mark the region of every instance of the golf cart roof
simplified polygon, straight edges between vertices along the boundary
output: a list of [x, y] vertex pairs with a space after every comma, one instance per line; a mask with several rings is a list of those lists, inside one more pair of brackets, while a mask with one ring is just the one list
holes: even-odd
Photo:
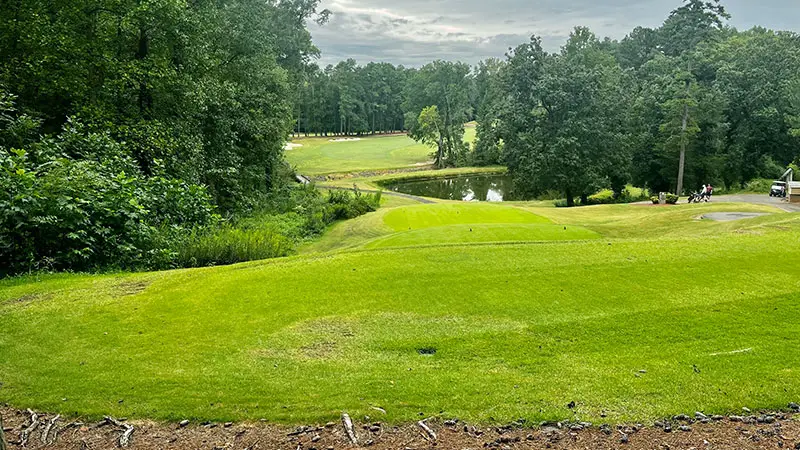
[[775, 181], [773, 182], [773, 186], [776, 185], [786, 186], [786, 182], [784, 181]]

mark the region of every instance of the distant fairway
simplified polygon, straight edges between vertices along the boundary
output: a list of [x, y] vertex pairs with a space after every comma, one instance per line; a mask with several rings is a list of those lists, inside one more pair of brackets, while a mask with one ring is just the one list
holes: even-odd
[[[334, 137], [294, 138], [291, 144], [302, 145], [285, 151], [286, 160], [302, 174], [311, 175], [391, 169], [408, 168], [431, 163], [434, 150], [430, 147], [418, 143], [404, 134], [392, 136], [366, 136], [353, 141], [332, 142], [332, 140], [346, 138]], [[475, 138], [475, 128], [465, 128], [465, 141], [471, 143]]]
[[344, 172], [412, 167], [417, 164], [424, 164], [430, 162], [431, 148], [418, 143], [404, 135], [379, 137], [367, 137], [357, 141], [331, 142], [329, 138], [304, 138], [294, 139], [291, 143], [303, 145], [284, 152], [289, 164], [296, 167], [299, 173], [310, 175]]

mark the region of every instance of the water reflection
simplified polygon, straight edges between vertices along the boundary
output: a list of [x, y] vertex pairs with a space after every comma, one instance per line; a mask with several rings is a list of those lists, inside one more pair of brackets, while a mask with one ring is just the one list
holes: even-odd
[[514, 194], [511, 176], [494, 174], [495, 175], [474, 175], [398, 182], [387, 185], [387, 189], [398, 192], [414, 195], [452, 200], [497, 202], [513, 200], [520, 200]]

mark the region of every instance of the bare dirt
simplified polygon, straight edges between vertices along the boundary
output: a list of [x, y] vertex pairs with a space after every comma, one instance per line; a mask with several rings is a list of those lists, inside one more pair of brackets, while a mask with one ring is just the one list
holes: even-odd
[[[427, 449], [460, 450], [490, 448], [501, 449], [657, 449], [661, 450], [682, 449], [800, 449], [800, 419], [788, 414], [778, 414], [696, 420], [687, 418], [651, 425], [583, 426], [576, 424], [538, 424], [535, 428], [519, 423], [501, 427], [477, 427], [452, 420], [433, 419], [425, 422], [436, 435], [435, 440], [416, 423], [396, 427], [376, 422], [354, 424], [358, 443], [350, 444], [341, 421], [325, 425], [294, 428], [260, 423], [193, 423], [183, 424], [133, 420], [114, 423], [107, 421], [84, 423], [70, 419], [60, 419], [45, 433], [47, 425], [54, 415], [38, 414], [39, 425], [31, 430], [31, 418], [29, 412], [0, 407], [10, 449], [120, 449], [120, 438], [129, 424], [134, 428], [127, 449], [214, 449], [316, 450], [365, 448], [378, 449]], [[20, 438], [28, 429], [28, 441], [25, 447], [20, 446]], [[671, 428], [670, 433], [664, 429], [668, 424]]]

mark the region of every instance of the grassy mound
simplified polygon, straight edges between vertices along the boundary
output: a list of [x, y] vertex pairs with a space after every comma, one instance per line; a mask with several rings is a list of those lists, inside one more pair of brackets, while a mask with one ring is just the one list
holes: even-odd
[[551, 223], [548, 219], [521, 209], [494, 204], [473, 202], [475, 203], [443, 203], [432, 205], [416, 205], [392, 209], [383, 216], [384, 223], [392, 229], [396, 231], [414, 230], [447, 225], [464, 224], [498, 224]]
[[442, 226], [393, 234], [387, 237], [367, 243], [364, 248], [403, 247], [407, 246], [495, 242], [555, 241], [591, 239], [600, 238], [599, 234], [581, 227], [550, 224], [491, 224], [483, 224], [467, 225], [463, 224]]

